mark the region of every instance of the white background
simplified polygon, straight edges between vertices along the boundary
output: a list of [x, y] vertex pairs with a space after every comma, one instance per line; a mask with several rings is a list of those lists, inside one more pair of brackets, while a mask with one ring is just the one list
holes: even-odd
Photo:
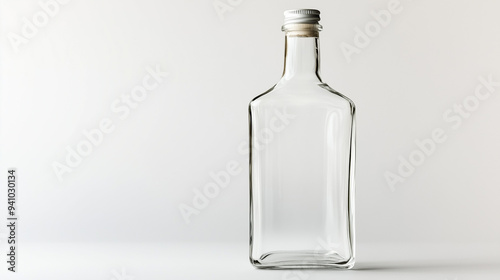
[[[500, 86], [496, 86], [489, 97], [479, 102], [458, 127], [442, 117], [447, 111], [473, 97], [480, 77], [500, 82], [500, 1], [399, 1], [399, 12], [369, 38], [370, 43], [349, 56], [342, 51], [341, 44], [355, 46], [356, 27], [362, 30], [375, 22], [372, 12], [387, 10], [390, 1], [248, 1], [73, 0], [58, 4], [58, 10], [18, 45], [12, 42], [13, 33], [23, 37], [24, 18], [33, 23], [33, 16], [44, 12], [38, 1], [1, 0], [0, 5], [0, 165], [3, 190], [0, 194], [1, 216], [6, 216], [6, 169], [16, 167], [19, 177], [18, 197], [20, 277], [34, 275], [77, 278], [72, 268], [40, 265], [65, 260], [94, 279], [120, 279], [112, 273], [121, 266], [110, 256], [139, 255], [132, 248], [166, 248], [162, 260], [147, 252], [139, 261], [123, 260], [129, 272], [136, 270], [135, 279], [188, 279], [188, 275], [169, 278], [187, 262], [199, 280], [224, 270], [224, 258], [220, 256], [219, 248], [239, 248], [231, 259], [235, 276], [246, 271], [256, 278], [295, 279], [280, 272], [254, 270], [247, 259], [248, 229], [248, 179], [247, 157], [241, 150], [247, 138], [247, 104], [252, 98], [270, 88], [280, 77], [283, 65], [284, 35], [280, 30], [284, 9], [315, 8], [321, 10], [321, 52], [323, 80], [335, 89], [351, 98], [357, 106], [356, 224], [359, 268], [371, 260], [380, 260], [376, 250], [384, 253], [384, 267], [413, 254], [409, 248], [417, 248], [423, 261], [436, 254], [436, 248], [444, 248], [442, 258], [457, 257], [468, 263], [470, 258], [491, 264], [491, 279], [498, 279], [500, 255], [494, 249], [491, 258], [483, 248], [498, 248], [500, 241], [499, 204], [500, 186]], [[213, 181], [210, 175], [226, 169], [227, 162], [237, 162], [241, 170], [226, 187], [186, 223], [178, 207], [183, 204], [192, 206], [196, 191]], [[443, 129], [446, 137], [411, 175], [391, 188], [384, 177], [387, 172], [398, 174], [399, 157], [407, 158], [418, 148], [414, 141], [430, 137], [435, 128]], [[66, 165], [67, 147], [74, 149], [85, 139], [83, 132], [98, 128], [101, 120], [109, 118], [114, 126], [81, 162], [59, 180], [53, 167], [55, 161]], [[148, 67], [170, 73], [125, 118], [111, 109], [112, 104], [141, 84], [148, 73]], [[432, 270], [423, 264], [421, 271], [430, 271], [427, 279], [469, 279], [454, 265]], [[103, 248], [103, 259], [95, 264], [78, 266], [78, 248]], [[7, 229], [2, 225], [0, 232], [3, 256], [6, 249]], [[204, 274], [195, 267], [210, 268], [211, 274]], [[2, 264], [0, 272], [15, 280]], [[373, 277], [367, 269], [360, 277]], [[58, 245], [62, 253], [50, 254]], [[400, 252], [397, 258], [388, 247]], [[352, 277], [342, 272], [339, 277]]]

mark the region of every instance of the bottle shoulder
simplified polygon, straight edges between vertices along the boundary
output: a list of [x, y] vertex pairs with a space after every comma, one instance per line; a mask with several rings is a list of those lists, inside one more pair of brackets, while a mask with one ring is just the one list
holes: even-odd
[[341, 98], [342, 99], [347, 103], [348, 103], [354, 112], [355, 109], [355, 105], [353, 101], [350, 98], [343, 94], [330, 87], [328, 84], [324, 83], [320, 84], [322, 85], [318, 85], [326, 91], [332, 94], [337, 97]]
[[351, 99], [335, 90], [325, 83], [319, 82], [317, 83], [288, 83], [282, 84], [278, 83], [265, 92], [255, 97], [250, 103], [250, 107], [256, 106], [260, 106], [285, 104], [304, 105], [304, 106], [311, 105], [330, 105], [334, 107], [348, 107], [353, 114], [355, 110], [355, 104]]

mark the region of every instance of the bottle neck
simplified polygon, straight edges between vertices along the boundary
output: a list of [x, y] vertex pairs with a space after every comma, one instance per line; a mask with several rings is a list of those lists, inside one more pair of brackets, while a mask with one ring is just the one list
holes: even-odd
[[320, 71], [319, 48], [319, 37], [317, 36], [306, 37], [298, 36], [291, 36], [287, 33], [285, 41], [285, 64], [282, 79], [286, 81], [294, 79], [313, 79], [321, 82]]

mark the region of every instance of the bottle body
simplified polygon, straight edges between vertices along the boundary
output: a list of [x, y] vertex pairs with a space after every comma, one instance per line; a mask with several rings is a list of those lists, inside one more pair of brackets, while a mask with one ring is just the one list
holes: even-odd
[[354, 106], [351, 101], [322, 83], [299, 82], [295, 83], [279, 84], [271, 91], [253, 100], [249, 105], [251, 154], [250, 163], [251, 170], [250, 179], [251, 188], [250, 259], [255, 266], [263, 268], [327, 267], [350, 268], [354, 265], [354, 169], [355, 147]]

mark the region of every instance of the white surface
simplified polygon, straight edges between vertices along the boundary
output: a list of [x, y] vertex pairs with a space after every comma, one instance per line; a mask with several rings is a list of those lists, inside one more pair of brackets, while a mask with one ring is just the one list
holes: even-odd
[[60, 279], [82, 280], [87, 279], [127, 280], [156, 279], [268, 279], [293, 280], [316, 279], [412, 279], [461, 280], [465, 279], [484, 280], [498, 280], [500, 276], [500, 247], [496, 245], [460, 245], [426, 244], [415, 245], [401, 244], [377, 245], [359, 244], [357, 262], [353, 271], [323, 269], [301, 270], [260, 270], [253, 267], [248, 260], [248, 247], [240, 244], [218, 243], [177, 244], [61, 244], [43, 245], [25, 244], [20, 252], [22, 261], [19, 265], [20, 272], [14, 276], [2, 270], [0, 275], [10, 276], [6, 279], [35, 279], [39, 280]]

